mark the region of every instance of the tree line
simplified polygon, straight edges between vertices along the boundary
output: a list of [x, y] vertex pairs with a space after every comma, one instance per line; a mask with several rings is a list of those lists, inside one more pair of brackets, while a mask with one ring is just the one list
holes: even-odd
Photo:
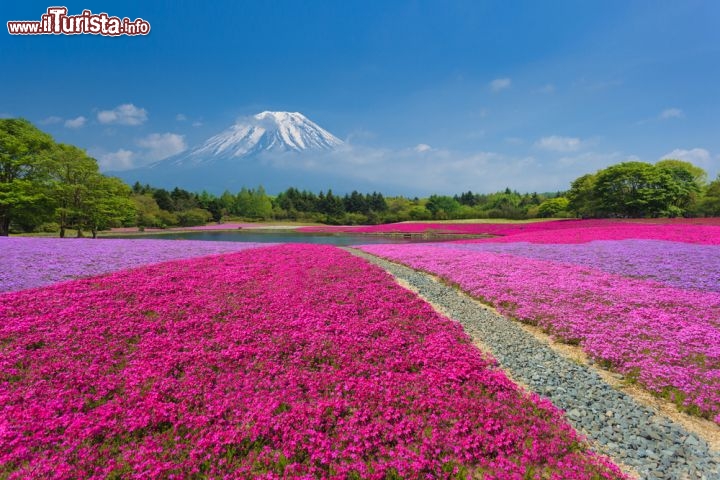
[[217, 195], [207, 192], [192, 192], [179, 188], [168, 190], [138, 183], [130, 187], [118, 179], [101, 174], [96, 160], [75, 146], [58, 143], [24, 119], [0, 119], [0, 236], [15, 232], [57, 232], [62, 238], [70, 228], [80, 237], [84, 231], [96, 236], [97, 232], [112, 227], [165, 227], [202, 225], [210, 221], [244, 220], [251, 221], [286, 220], [332, 224], [374, 224], [413, 220], [442, 220], [484, 218], [523, 219], [545, 217], [633, 217], [720, 216], [720, 178], [708, 183], [706, 171], [688, 162], [670, 159], [653, 164], [642, 162], [623, 162], [577, 178], [566, 192], [522, 193], [509, 188], [493, 193], [476, 193], [469, 191], [454, 195], [432, 195], [426, 198], [395, 196], [387, 197], [378, 192], [362, 193], [355, 191], [341, 195], [329, 190], [316, 193], [291, 187], [275, 196], [269, 194], [260, 186]]
[[210, 221], [218, 222], [230, 219], [252, 221], [286, 220], [341, 225], [375, 224], [414, 220], [433, 220], [487, 218], [514, 218], [519, 219], [568, 215], [566, 199], [559, 197], [560, 193], [542, 194], [523, 194], [509, 189], [491, 194], [479, 194], [469, 191], [455, 196], [433, 195], [427, 198], [387, 197], [378, 192], [368, 193], [352, 192], [341, 196], [330, 190], [316, 193], [291, 187], [275, 196], [268, 195], [262, 186], [255, 188], [243, 188], [236, 194], [226, 191], [218, 196], [207, 192], [193, 193], [177, 187], [171, 190], [134, 183], [132, 199], [138, 211], [137, 224], [141, 227], [167, 227], [200, 225]]
[[261, 185], [256, 188], [243, 188], [233, 195], [229, 190], [218, 196], [207, 192], [193, 193], [177, 187], [171, 190], [135, 183], [132, 188], [133, 193], [132, 198], [138, 210], [138, 225], [144, 227], [156, 227], [187, 226], [204, 224], [209, 221], [219, 222], [229, 219], [236, 219], [250, 221], [288, 220], [336, 224], [345, 223], [355, 224], [381, 221], [383, 212], [387, 212], [388, 206], [385, 199], [381, 193], [361, 194], [355, 191], [344, 196], [336, 195], [330, 190], [317, 194], [312, 192], [290, 188], [276, 196], [269, 196]]

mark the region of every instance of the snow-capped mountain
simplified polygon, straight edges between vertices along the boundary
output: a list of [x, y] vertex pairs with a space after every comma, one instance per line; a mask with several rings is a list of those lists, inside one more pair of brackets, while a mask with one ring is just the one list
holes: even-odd
[[219, 193], [227, 189], [234, 192], [243, 186], [252, 187], [262, 184], [269, 192], [279, 192], [291, 186], [316, 190], [331, 188], [356, 188], [354, 182], [317, 166], [323, 162], [330, 162], [336, 170], [349, 171], [343, 168], [337, 168], [344, 158], [342, 154], [344, 142], [300, 113], [266, 111], [250, 117], [241, 119], [232, 126], [193, 148], [143, 167], [119, 172], [110, 172], [132, 184], [137, 181], [158, 187], [171, 188], [177, 186], [194, 191], [206, 190]]
[[344, 144], [342, 141], [298, 112], [277, 112], [265, 111], [249, 118], [243, 119], [224, 131], [210, 138], [202, 144], [188, 151], [155, 163], [152, 167], [165, 166], [189, 166], [254, 155], [264, 152], [296, 152], [333, 150]]

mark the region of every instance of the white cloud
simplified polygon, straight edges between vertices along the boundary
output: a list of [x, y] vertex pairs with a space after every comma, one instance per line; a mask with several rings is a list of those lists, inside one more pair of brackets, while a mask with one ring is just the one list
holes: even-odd
[[539, 94], [540, 93], [547, 94], [551, 94], [555, 92], [556, 88], [553, 84], [547, 84], [538, 89]]
[[535, 147], [545, 150], [561, 152], [570, 152], [579, 150], [583, 144], [579, 138], [558, 136], [556, 135], [546, 137], [543, 137], [535, 143]]
[[120, 149], [114, 152], [101, 153], [97, 155], [99, 165], [103, 171], [112, 170], [118, 171], [130, 169], [134, 167], [134, 161], [135, 153], [129, 150], [124, 149]]
[[497, 78], [490, 82], [490, 87], [493, 92], [498, 92], [505, 89], [509, 88], [511, 85], [511, 78]]
[[42, 125], [48, 125], [60, 123], [64, 120], [64, 119], [58, 116], [50, 116], [43, 119], [38, 122]]
[[123, 104], [111, 110], [105, 110], [98, 112], [97, 117], [99, 122], [105, 124], [114, 124], [135, 126], [144, 123], [147, 119], [147, 111], [143, 108], [139, 108], [131, 104]]
[[419, 153], [426, 152], [433, 149], [432, 148], [430, 145], [429, 145], [421, 143], [421, 144], [416, 145], [414, 148], [415, 151]]
[[669, 108], [662, 111], [659, 116], [660, 119], [665, 120], [675, 118], [684, 118], [684, 113], [681, 109], [677, 108]]
[[186, 115], [182, 114], [183, 113], [178, 113], [175, 117], [176, 121], [186, 121], [187, 119]]
[[172, 133], [165, 133], [161, 134], [155, 133], [147, 136], [137, 141], [137, 145], [147, 150], [143, 156], [148, 160], [160, 160], [183, 151], [187, 148], [184, 138], [184, 136]]
[[193, 127], [199, 127], [203, 125], [204, 124], [200, 121], [194, 121], [192, 124]]
[[494, 192], [509, 186], [522, 191], [542, 191], [567, 189], [572, 180], [583, 174], [597, 169], [586, 164], [563, 165], [556, 161], [546, 162], [533, 156], [513, 156], [490, 151], [464, 152], [435, 148], [418, 153], [417, 146], [396, 150], [353, 146], [346, 144], [342, 149], [314, 157], [309, 161], [300, 161], [293, 155], [267, 155], [264, 159], [265, 164], [287, 173], [294, 171], [297, 176], [318, 175], [330, 175], [347, 180], [349, 185], [370, 185], [390, 194], [424, 195], [433, 193], [451, 194], [469, 190], [477, 192]]
[[141, 149], [130, 150], [125, 148], [121, 148], [116, 151], [110, 152], [100, 149], [95, 149], [92, 153], [94, 157], [98, 159], [99, 164], [102, 170], [107, 171], [119, 171], [143, 167], [155, 161], [161, 160], [174, 154], [184, 151], [186, 147], [184, 136], [172, 133], [155, 133], [139, 139], [135, 143]]
[[78, 116], [77, 118], [73, 119], [69, 119], [64, 122], [64, 126], [67, 128], [71, 128], [75, 129], [80, 128], [84, 126], [87, 120], [86, 117], [82, 116]]
[[710, 165], [712, 157], [708, 150], [701, 148], [694, 148], [689, 150], [681, 149], [676, 149], [660, 157], [659, 160], [668, 159], [677, 159], [687, 161], [696, 164], [701, 164]]

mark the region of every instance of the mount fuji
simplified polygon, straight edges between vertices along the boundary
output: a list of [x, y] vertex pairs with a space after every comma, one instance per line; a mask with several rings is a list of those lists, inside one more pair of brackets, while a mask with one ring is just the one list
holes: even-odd
[[202, 144], [188, 151], [152, 164], [149, 168], [161, 168], [168, 165], [176, 166], [208, 164], [231, 159], [238, 159], [255, 155], [265, 152], [274, 152], [278, 153], [324, 151], [333, 150], [343, 145], [342, 141], [298, 112], [274, 112], [266, 111], [233, 125], [224, 131], [210, 138]]
[[342, 155], [337, 155], [346, 147], [344, 142], [300, 113], [264, 111], [248, 118], [244, 118], [220, 133], [211, 137], [201, 144], [187, 150], [144, 167], [111, 173], [132, 184], [137, 181], [158, 187], [171, 188], [177, 186], [193, 191], [205, 190], [219, 194], [226, 189], [235, 192], [244, 186], [251, 187], [262, 185], [271, 193], [277, 193], [291, 186], [313, 190], [327, 189], [344, 190], [367, 187], [369, 185], [358, 185], [347, 177], [329, 173], [318, 166], [325, 162], [333, 162], [333, 171], [344, 170], [336, 164], [342, 161]]

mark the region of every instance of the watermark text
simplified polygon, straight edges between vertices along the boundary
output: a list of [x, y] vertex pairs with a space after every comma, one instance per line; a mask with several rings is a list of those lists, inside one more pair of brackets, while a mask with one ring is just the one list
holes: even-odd
[[50, 34], [61, 35], [90, 34], [108, 36], [117, 36], [126, 35], [130, 36], [141, 35], [147, 35], [150, 31], [150, 23], [140, 18], [133, 20], [111, 16], [106, 13], [95, 14], [86, 9], [80, 15], [68, 15], [67, 7], [49, 7], [46, 13], [42, 15], [39, 21], [7, 21], [8, 32], [12, 35], [46, 35]]

